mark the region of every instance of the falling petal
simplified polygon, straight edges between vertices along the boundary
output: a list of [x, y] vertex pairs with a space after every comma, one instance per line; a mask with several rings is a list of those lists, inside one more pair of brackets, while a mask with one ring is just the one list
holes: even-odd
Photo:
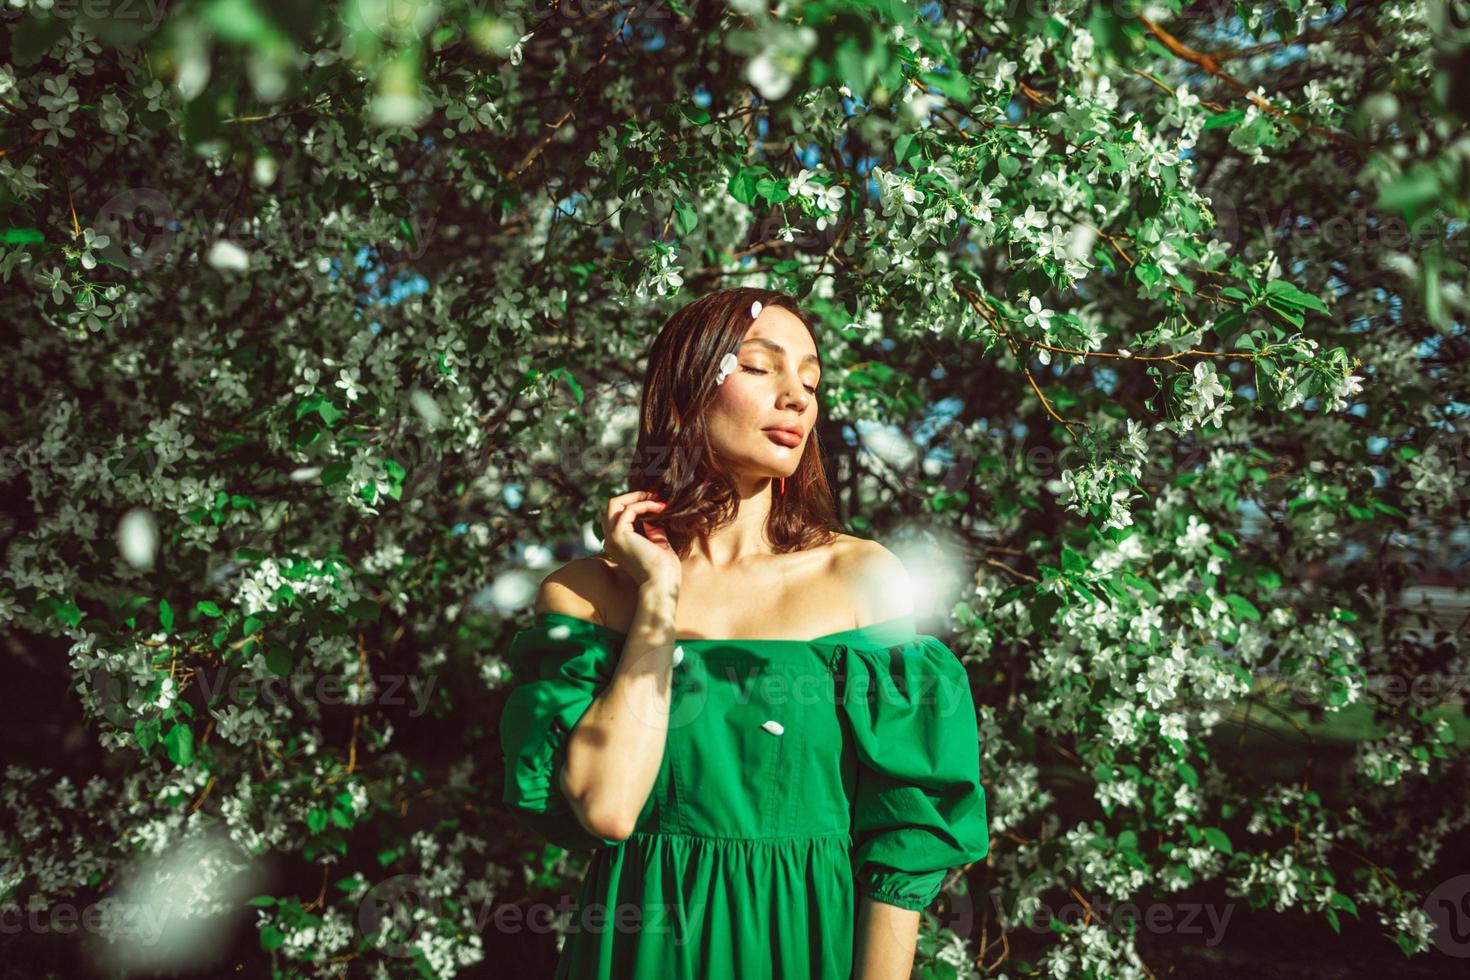
[[174, 975], [218, 975], [225, 970], [219, 937], [228, 934], [239, 923], [233, 912], [251, 896], [270, 886], [264, 863], [221, 832], [210, 830], [169, 842], [167, 849], [156, 854], [143, 853], [118, 871], [114, 890], [86, 910], [98, 914], [73, 936], [101, 974], [111, 976]]
[[763, 304], [758, 300], [753, 302], [750, 310], [752, 318], [758, 318], [763, 309]]
[[153, 568], [157, 552], [159, 537], [157, 525], [151, 512], [142, 508], [133, 508], [126, 513], [119, 522], [117, 537], [119, 550], [123, 558], [135, 568], [149, 570]]
[[207, 261], [210, 266], [217, 269], [226, 270], [247, 271], [249, 264], [248, 254], [235, 243], [220, 239], [213, 244], [207, 256]]
[[775, 735], [780, 735], [784, 732], [784, 728], [779, 722], [772, 720], [768, 720], [762, 724], [762, 728]]
[[719, 365], [719, 373], [716, 380], [717, 385], [721, 385], [727, 376], [738, 368], [738, 359], [734, 353], [726, 353], [722, 358]]
[[582, 528], [582, 539], [583, 547], [592, 552], [600, 551], [603, 546], [603, 540], [591, 521], [584, 521]]
[[419, 389], [414, 389], [410, 394], [410, 403], [419, 415], [430, 428], [436, 428], [444, 421], [444, 415], [435, 399], [426, 391]]
[[1073, 225], [1069, 233], [1066, 249], [1066, 257], [1077, 261], [1086, 258], [1090, 253], [1096, 237], [1096, 232], [1090, 225], [1079, 223]]
[[684, 657], [684, 652], [682, 646], [678, 646], [676, 645], [673, 651], [672, 664], [677, 667], [682, 661]]
[[523, 569], [511, 569], [497, 575], [491, 585], [490, 599], [497, 608], [508, 612], [523, 609], [534, 601], [538, 589], [541, 576]]
[[274, 158], [268, 155], [260, 155], [255, 158], [252, 173], [253, 179], [260, 186], [265, 187], [273, 183], [278, 173], [278, 163]]
[[774, 57], [768, 52], [760, 52], [746, 65], [746, 77], [750, 84], [758, 90], [763, 98], [771, 101], [778, 100], [789, 90], [794, 79], [789, 66], [790, 57]]
[[856, 426], [862, 446], [888, 465], [899, 471], [909, 470], [919, 459], [917, 447], [898, 427], [888, 424], [861, 420]]

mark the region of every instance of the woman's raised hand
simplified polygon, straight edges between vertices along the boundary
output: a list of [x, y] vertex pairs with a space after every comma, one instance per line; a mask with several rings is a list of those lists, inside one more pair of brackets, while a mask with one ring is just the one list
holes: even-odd
[[666, 505], [648, 491], [633, 491], [612, 497], [608, 502], [603, 521], [604, 550], [639, 587], [648, 584], [677, 588], [682, 579], [682, 568], [679, 558], [662, 530], [649, 520], [643, 519], [644, 533], [640, 533], [635, 523], [642, 515], [659, 513]]

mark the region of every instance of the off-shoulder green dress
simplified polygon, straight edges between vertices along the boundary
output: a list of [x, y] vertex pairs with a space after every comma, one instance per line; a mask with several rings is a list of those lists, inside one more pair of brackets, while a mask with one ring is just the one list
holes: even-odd
[[953, 652], [935, 637], [916, 633], [912, 615], [806, 640], [682, 639], [676, 649], [666, 747], [657, 779], [629, 839], [606, 840], [585, 830], [570, 809], [557, 781], [572, 728], [611, 678], [626, 636], [617, 630], [567, 614], [545, 612], [513, 637], [509, 653], [514, 682], [499, 725], [505, 761], [504, 801], [537, 834], [567, 849], [595, 849], [554, 975], [564, 980], [849, 980], [853, 965], [855, 922], [860, 896], [907, 909], [923, 909], [935, 899], [948, 870], [983, 858], [988, 852], [986, 801], [980, 778], [976, 714], [965, 669]]

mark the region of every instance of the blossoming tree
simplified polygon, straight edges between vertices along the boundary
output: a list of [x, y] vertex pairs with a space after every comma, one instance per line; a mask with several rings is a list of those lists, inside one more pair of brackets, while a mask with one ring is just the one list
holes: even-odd
[[[33, 962], [200, 963], [186, 937], [147, 943], [124, 912], [142, 907], [208, 926], [247, 973], [450, 977], [528, 949], [494, 912], [567, 886], [581, 858], [524, 838], [499, 806], [495, 719], [507, 682], [504, 647], [548, 568], [588, 545], [605, 498], [624, 490], [643, 350], [669, 312], [703, 290], [747, 283], [796, 292], [823, 322], [822, 426], [845, 518], [910, 560], [931, 620], [972, 668], [993, 834], [991, 856], [955, 879], [921, 936], [922, 975], [1152, 976], [1186, 930], [1153, 936], [1107, 916], [1123, 903], [1239, 900], [1266, 915], [1294, 911], [1432, 956], [1454, 907], [1440, 849], [1467, 821], [1465, 728], [1453, 684], [1394, 701], [1375, 681], [1465, 676], [1463, 632], [1435, 630], [1410, 589], [1464, 550], [1468, 29], [1459, 2], [1212, 4], [776, 1], [481, 5], [463, 0], [177, 0], [170, 4], [8, 0], [0, 47], [0, 318], [8, 333], [0, 613], [13, 658], [0, 901], [32, 916], [0, 944]], [[47, 911], [68, 905], [96, 913], [86, 944], [62, 944]]]

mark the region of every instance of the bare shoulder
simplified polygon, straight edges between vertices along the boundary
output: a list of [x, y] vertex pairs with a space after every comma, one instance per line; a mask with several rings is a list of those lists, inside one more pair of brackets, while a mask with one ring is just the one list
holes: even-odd
[[595, 555], [571, 560], [546, 576], [541, 582], [535, 604], [535, 612], [558, 612], [606, 625], [604, 611], [608, 609], [612, 598], [612, 566], [607, 559]]
[[913, 613], [913, 600], [908, 572], [901, 559], [879, 542], [843, 534], [837, 546], [834, 570], [847, 586], [853, 598], [859, 626], [896, 618]]

